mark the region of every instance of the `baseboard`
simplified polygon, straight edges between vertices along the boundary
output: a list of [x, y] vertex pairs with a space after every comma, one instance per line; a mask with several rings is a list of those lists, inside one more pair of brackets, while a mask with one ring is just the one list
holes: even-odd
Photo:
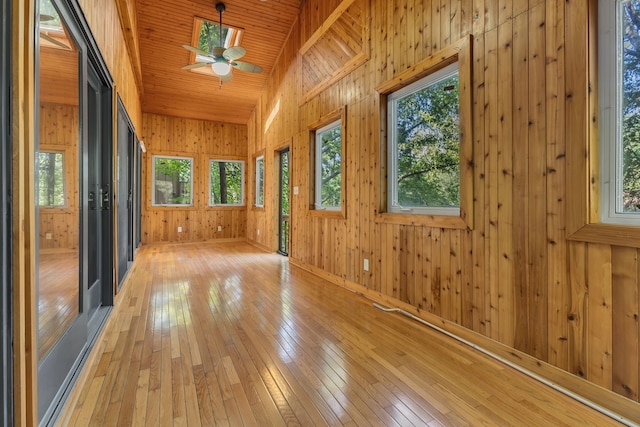
[[640, 403], [634, 401], [612, 391], [590, 382], [585, 379], [556, 367], [534, 357], [450, 321], [383, 294], [327, 272], [317, 267], [308, 264], [297, 259], [289, 258], [290, 264], [302, 269], [377, 303], [389, 307], [398, 308], [410, 313], [464, 340], [472, 343], [559, 386], [619, 415], [628, 420], [640, 425]]

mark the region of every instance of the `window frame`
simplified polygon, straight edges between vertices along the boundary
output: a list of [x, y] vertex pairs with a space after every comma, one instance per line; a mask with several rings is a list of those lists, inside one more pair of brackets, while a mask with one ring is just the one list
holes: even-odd
[[[151, 197], [152, 207], [173, 208], [190, 208], [194, 206], [194, 158], [192, 157], [161, 154], [153, 154], [151, 157], [152, 168], [151, 170], [152, 174], [151, 179]], [[156, 159], [160, 158], [184, 160], [189, 160], [190, 164], [190, 200], [189, 204], [162, 204], [156, 203]]]
[[[260, 154], [255, 157], [254, 168], [255, 166], [254, 184], [255, 182], [254, 188], [255, 192], [254, 203], [254, 208], [264, 208], [265, 196], [265, 176], [266, 178], [265, 169], [265, 158], [264, 154]], [[259, 173], [260, 169], [258, 166], [259, 162], [262, 162], [262, 184], [260, 184]], [[262, 204], [259, 203], [259, 195], [262, 194]]]
[[[640, 213], [619, 213], [622, 193], [622, 131], [622, 92], [624, 88], [624, 83], [622, 77], [623, 66], [622, 51], [622, 38], [623, 0], [598, 0], [600, 13], [598, 17], [598, 45], [608, 47], [598, 49], [598, 67], [599, 71], [598, 92], [599, 104], [598, 108], [600, 120], [599, 130], [600, 174], [600, 222], [610, 224], [640, 226]], [[603, 5], [610, 5], [616, 7], [600, 7]], [[613, 44], [615, 49], [609, 49]]]
[[46, 210], [51, 209], [58, 210], [70, 208], [68, 193], [67, 173], [68, 151], [68, 147], [62, 146], [50, 146], [44, 145], [39, 148], [37, 155], [44, 153], [62, 154], [62, 169], [63, 205], [39, 205], [40, 195], [40, 189], [39, 185], [40, 177], [40, 170], [38, 170], [37, 196], [38, 200], [38, 208], [41, 210]]
[[[309, 194], [308, 213], [315, 216], [346, 218], [347, 176], [348, 172], [346, 167], [347, 161], [347, 106], [342, 107], [323, 116], [313, 123], [309, 124], [309, 169], [310, 173], [309, 180]], [[318, 183], [319, 179], [319, 174], [318, 170], [319, 166], [318, 158], [317, 135], [319, 131], [328, 130], [335, 122], [340, 122], [341, 132], [341, 204], [339, 208], [327, 209], [318, 209], [316, 205], [318, 194], [321, 190]]]
[[593, 31], [593, 24], [599, 20], [598, 0], [591, 0], [586, 4], [579, 2], [570, 2], [566, 3], [567, 30], [565, 48], [566, 52], [574, 52], [571, 67], [566, 67], [565, 91], [567, 95], [565, 110], [566, 119], [565, 130], [565, 137], [568, 142], [566, 150], [566, 188], [573, 190], [566, 193], [566, 203], [567, 209], [566, 224], [567, 240], [574, 241], [628, 247], [640, 248], [640, 226], [605, 223], [601, 222], [600, 205], [600, 171], [601, 163], [599, 157], [600, 146], [599, 133], [599, 84], [598, 43], [599, 31]]
[[[391, 213], [408, 214], [406, 213], [429, 215], [460, 216], [460, 211], [459, 202], [457, 207], [437, 207], [427, 206], [403, 207], [397, 202], [398, 188], [397, 178], [398, 170], [398, 160], [394, 154], [397, 150], [398, 145], [397, 136], [397, 104], [404, 98], [424, 89], [426, 89], [455, 74], [459, 75], [459, 66], [458, 61], [456, 61], [427, 75], [418, 80], [391, 93], [387, 97], [387, 127], [388, 131], [387, 148], [387, 169], [389, 173], [387, 181], [387, 212]], [[460, 100], [458, 96], [458, 109]]]
[[[225, 159], [213, 157], [210, 157], [208, 164], [208, 188], [209, 192], [208, 197], [208, 206], [217, 208], [224, 207], [240, 207], [246, 205], [245, 200], [245, 169], [246, 165], [244, 160], [236, 159]], [[241, 166], [241, 203], [234, 203], [218, 204], [212, 203], [212, 175], [211, 170], [213, 162], [234, 163], [239, 163]]]
[[[379, 196], [376, 222], [404, 225], [417, 225], [455, 229], [474, 229], [474, 175], [472, 114], [472, 36], [467, 36], [433, 54], [379, 85], [376, 89], [380, 97], [378, 122], [380, 127]], [[389, 153], [388, 148], [388, 96], [454, 63], [458, 63], [459, 83], [460, 147], [460, 206], [458, 215], [443, 215], [439, 213], [389, 212], [387, 199], [390, 197], [388, 181], [390, 174], [388, 160]]]

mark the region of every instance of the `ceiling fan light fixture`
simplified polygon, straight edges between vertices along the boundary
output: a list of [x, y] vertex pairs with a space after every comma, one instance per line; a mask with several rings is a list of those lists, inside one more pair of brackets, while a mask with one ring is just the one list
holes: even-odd
[[231, 72], [231, 67], [229, 63], [223, 58], [219, 58], [211, 65], [213, 72], [219, 76], [223, 76], [229, 74], [230, 70]]

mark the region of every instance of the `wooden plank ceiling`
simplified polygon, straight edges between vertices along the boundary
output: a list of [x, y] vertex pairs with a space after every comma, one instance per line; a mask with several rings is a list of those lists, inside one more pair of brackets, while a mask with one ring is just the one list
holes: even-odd
[[165, 0], [161, 2], [150, 0], [138, 0], [136, 4], [143, 86], [142, 107], [144, 112], [223, 122], [246, 124], [299, 11], [301, 0], [225, 0], [226, 10], [222, 15], [223, 24], [245, 30], [240, 44], [248, 53], [240, 60], [257, 64], [265, 70], [260, 74], [253, 74], [234, 69], [232, 81], [221, 84], [217, 77], [180, 69], [191, 62], [192, 55], [181, 46], [192, 43], [194, 20], [198, 17], [215, 22], [219, 22], [219, 15], [215, 8], [216, 0]]

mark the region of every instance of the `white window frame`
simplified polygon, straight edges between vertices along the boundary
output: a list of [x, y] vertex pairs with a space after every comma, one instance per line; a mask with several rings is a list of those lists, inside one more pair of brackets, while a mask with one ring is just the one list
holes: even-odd
[[[164, 155], [159, 154], [152, 156], [152, 206], [157, 207], [189, 207], [193, 206], [194, 186], [193, 188], [194, 162], [192, 157], [187, 157]], [[188, 204], [162, 204], [156, 203], [156, 172], [155, 174], [156, 166], [156, 160], [161, 158], [164, 159], [169, 159], [188, 160], [190, 164], [190, 199]]]
[[[398, 171], [396, 152], [397, 148], [397, 105], [400, 99], [419, 91], [440, 81], [454, 74], [458, 74], [460, 80], [459, 61], [456, 61], [394, 92], [390, 93], [387, 97], [387, 126], [388, 131], [387, 148], [387, 166], [389, 173], [387, 184], [388, 197], [387, 202], [387, 212], [392, 213], [433, 215], [452, 216], [460, 216], [460, 206], [456, 207], [404, 207], [399, 204], [397, 200], [398, 185], [396, 179]], [[460, 97], [458, 97], [459, 109], [460, 107]]]
[[[264, 159], [264, 155], [259, 155], [261, 156], [256, 157], [255, 164], [255, 206], [260, 208], [264, 208], [264, 202], [265, 198], [264, 191], [264, 182], [265, 174]], [[259, 195], [262, 194], [262, 203], [259, 203]], [[260, 170], [262, 170], [262, 183], [260, 180]], [[261, 162], [262, 166], [260, 168], [259, 165]]]
[[[341, 181], [340, 192], [340, 204], [337, 206], [326, 206], [321, 203], [322, 197], [322, 137], [324, 133], [339, 128], [341, 131], [341, 145], [340, 149], [342, 157], [343, 149], [342, 120], [338, 119], [320, 128], [315, 131], [315, 203], [314, 205], [316, 210], [339, 211], [342, 209], [342, 199], [343, 183]], [[343, 179], [341, 168], [341, 179]]]
[[[221, 207], [228, 206], [244, 206], [245, 204], [244, 197], [245, 199], [245, 178], [244, 180], [245, 172], [245, 162], [241, 160], [228, 159], [210, 158], [209, 161], [209, 172], [208, 176], [209, 180], [209, 206]], [[213, 162], [234, 163], [240, 164], [241, 168], [241, 203], [227, 203], [225, 204], [221, 203], [217, 204], [212, 202], [212, 183], [211, 176], [212, 164]]]
[[640, 225], [640, 213], [623, 212], [623, 176], [622, 163], [623, 159], [622, 146], [622, 112], [624, 83], [622, 74], [623, 62], [622, 32], [623, 28], [623, 6], [624, 0], [599, 0], [598, 7], [598, 68], [599, 76], [598, 81], [599, 91], [598, 96], [600, 121], [599, 126], [600, 164], [600, 220], [604, 223], [627, 225]]

